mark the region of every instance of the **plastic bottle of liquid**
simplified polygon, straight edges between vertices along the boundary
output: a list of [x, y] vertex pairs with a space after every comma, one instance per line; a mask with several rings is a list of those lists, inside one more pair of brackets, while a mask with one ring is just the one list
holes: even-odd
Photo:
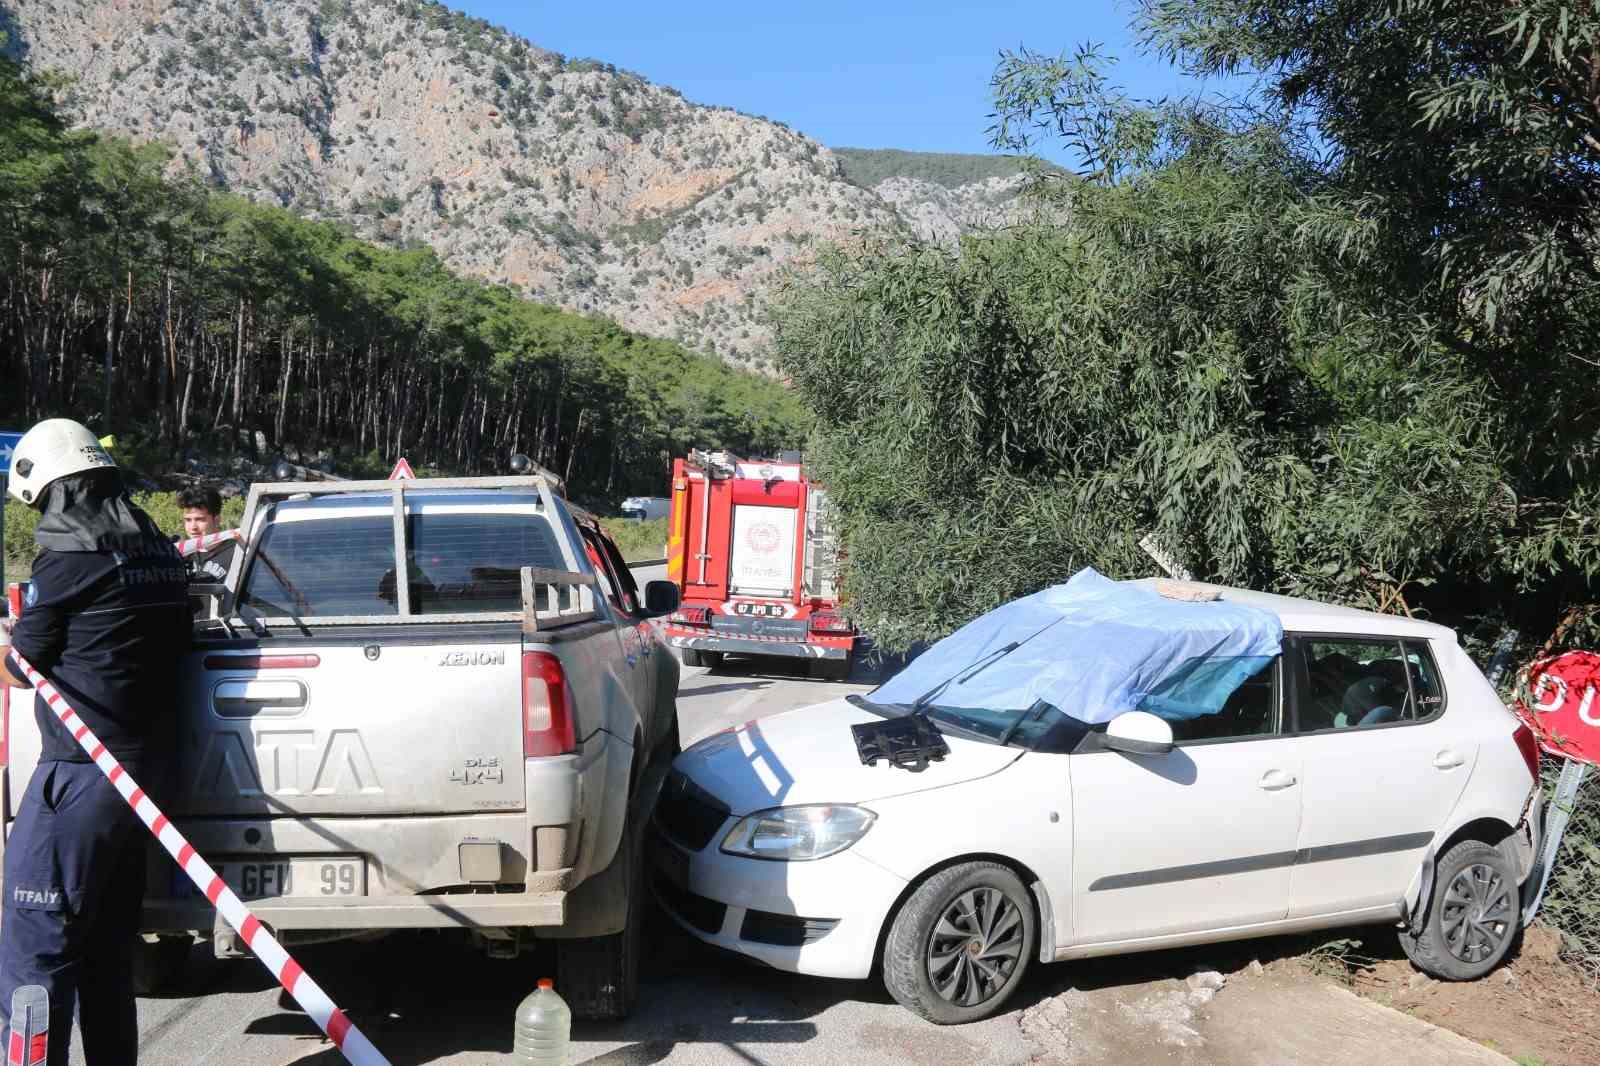
[[518, 1063], [547, 1064], [551, 1066], [567, 1066], [572, 1011], [555, 990], [551, 978], [542, 978], [538, 982], [537, 988], [518, 1005], [515, 1018], [512, 1060]]

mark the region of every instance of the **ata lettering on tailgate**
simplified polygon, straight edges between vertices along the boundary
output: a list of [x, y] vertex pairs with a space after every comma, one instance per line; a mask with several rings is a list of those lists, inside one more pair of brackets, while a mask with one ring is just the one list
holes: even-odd
[[[358, 730], [334, 730], [324, 738], [312, 730], [263, 730], [253, 736], [236, 731], [207, 733], [194, 785], [195, 794], [254, 796], [266, 794], [292, 795], [381, 794], [383, 790], [372, 758]], [[247, 737], [254, 747], [246, 748]]]

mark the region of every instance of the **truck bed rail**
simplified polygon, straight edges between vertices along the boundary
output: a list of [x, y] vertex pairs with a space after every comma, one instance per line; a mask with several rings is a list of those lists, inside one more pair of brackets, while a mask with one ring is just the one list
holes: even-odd
[[[276, 629], [302, 630], [309, 626], [355, 626], [517, 622], [529, 634], [597, 619], [594, 575], [579, 572], [577, 555], [565, 536], [558, 537], [566, 570], [527, 566], [520, 568], [521, 610], [445, 613], [413, 613], [410, 598], [409, 566], [405, 546], [405, 496], [408, 491], [449, 489], [531, 489], [537, 492], [544, 513], [556, 522], [553, 484], [545, 475], [515, 477], [443, 478], [420, 481], [350, 481], [330, 483], [258, 483], [251, 487], [246, 508], [241, 546], [227, 585], [191, 585], [191, 596], [207, 600], [207, 609], [200, 621], [262, 633]], [[395, 547], [395, 613], [312, 617], [261, 615], [231, 601], [245, 567], [258, 558], [270, 566], [272, 562], [259, 552], [259, 544], [249, 534], [258, 523], [261, 505], [270, 500], [380, 491], [391, 496]]]

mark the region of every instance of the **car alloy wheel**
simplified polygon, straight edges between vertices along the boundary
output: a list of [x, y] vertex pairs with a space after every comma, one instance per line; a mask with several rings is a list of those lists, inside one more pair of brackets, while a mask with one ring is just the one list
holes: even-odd
[[1440, 924], [1447, 950], [1457, 959], [1470, 964], [1480, 963], [1497, 953], [1503, 941], [1512, 934], [1517, 916], [1517, 898], [1512, 886], [1500, 873], [1484, 863], [1474, 863], [1460, 870], [1450, 882], [1441, 901]]
[[986, 1018], [1001, 1010], [1026, 975], [1030, 959], [1037, 950], [1037, 915], [1032, 894], [1013, 870], [993, 861], [972, 861], [939, 870], [922, 879], [896, 912], [885, 939], [882, 957], [883, 983], [896, 1001], [934, 1024], [963, 1024]]
[[953, 900], [940, 917], [930, 937], [926, 953], [927, 972], [935, 991], [947, 1002], [964, 1007], [975, 1007], [994, 997], [1006, 985], [1023, 952], [1024, 923], [1021, 911], [996, 888], [978, 887], [963, 893]]

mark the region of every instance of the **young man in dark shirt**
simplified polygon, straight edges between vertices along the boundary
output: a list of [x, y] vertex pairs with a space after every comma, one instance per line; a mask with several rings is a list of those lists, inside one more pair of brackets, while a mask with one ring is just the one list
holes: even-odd
[[[11, 648], [0, 666], [0, 684], [27, 688], [13, 652], [51, 679], [108, 750], [152, 797], [161, 800], [173, 750], [178, 663], [191, 638], [185, 567], [172, 544], [129, 498], [113, 461], [86, 427], [60, 418], [35, 425], [15, 447], [9, 485], [10, 494], [42, 513], [35, 536], [39, 549], [21, 616], [10, 633]], [[137, 1029], [132, 977], [134, 943], [140, 927], [148, 834], [129, 806], [40, 697], [33, 710], [44, 744], [5, 848], [3, 893], [0, 897], [0, 1014], [8, 1014], [13, 992], [23, 985], [40, 984], [50, 993], [50, 1066], [65, 1066], [76, 1006], [88, 1066], [128, 1066], [137, 1062]]]
[[[222, 504], [220, 495], [215, 489], [193, 486], [179, 492], [177, 501], [184, 527], [183, 539], [202, 537], [222, 531], [220, 523]], [[238, 543], [229, 539], [211, 550], [190, 554], [188, 561], [190, 581], [214, 584], [223, 583], [232, 564]]]

